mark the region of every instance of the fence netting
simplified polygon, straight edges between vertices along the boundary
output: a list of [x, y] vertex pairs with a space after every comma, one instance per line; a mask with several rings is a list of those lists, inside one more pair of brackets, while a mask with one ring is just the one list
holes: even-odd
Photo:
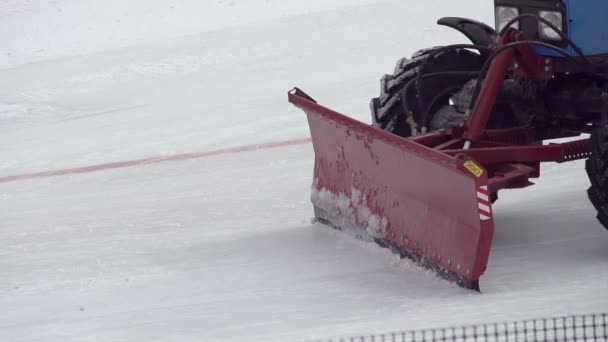
[[608, 342], [608, 314], [604, 313], [552, 318], [525, 320], [507, 323], [498, 323], [413, 331], [395, 332], [384, 334], [343, 338], [315, 341], [319, 342], [568, 342], [575, 341], [586, 342], [597, 341]]

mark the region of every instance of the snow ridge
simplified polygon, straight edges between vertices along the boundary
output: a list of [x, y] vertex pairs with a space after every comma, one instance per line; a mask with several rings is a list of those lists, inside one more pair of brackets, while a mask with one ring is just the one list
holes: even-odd
[[363, 191], [352, 186], [350, 195], [343, 192], [337, 194], [325, 188], [318, 186], [319, 182], [316, 178], [312, 187], [311, 196], [311, 200], [314, 206], [319, 210], [323, 212], [321, 216], [346, 231], [353, 234], [359, 238], [368, 241], [373, 239], [371, 238], [385, 239], [387, 234], [388, 220], [386, 218], [374, 213], [368, 206], [368, 200]]

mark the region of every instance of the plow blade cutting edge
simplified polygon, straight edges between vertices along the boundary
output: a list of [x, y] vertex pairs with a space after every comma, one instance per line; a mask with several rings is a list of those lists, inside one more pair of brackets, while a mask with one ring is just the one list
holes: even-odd
[[453, 157], [361, 122], [322, 106], [299, 89], [295, 88], [287, 94], [290, 102], [304, 111], [307, 116], [315, 154], [314, 179], [311, 198], [317, 220], [333, 227], [353, 234], [360, 239], [374, 242], [414, 261], [419, 265], [434, 271], [440, 276], [457, 283], [461, 286], [479, 291], [479, 280], [487, 265], [494, 229], [488, 184], [487, 172], [474, 161], [458, 155]]

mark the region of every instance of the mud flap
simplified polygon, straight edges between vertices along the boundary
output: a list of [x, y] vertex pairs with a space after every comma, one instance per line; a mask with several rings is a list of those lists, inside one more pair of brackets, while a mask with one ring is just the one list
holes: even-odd
[[461, 286], [479, 291], [479, 278], [486, 269], [494, 230], [491, 205], [487, 188], [487, 172], [474, 161], [450, 156], [358, 121], [320, 105], [298, 88], [289, 92], [289, 101], [304, 111], [307, 115], [315, 156], [313, 189], [311, 197], [317, 219], [332, 226], [352, 233], [361, 239], [372, 240], [429, 269]]

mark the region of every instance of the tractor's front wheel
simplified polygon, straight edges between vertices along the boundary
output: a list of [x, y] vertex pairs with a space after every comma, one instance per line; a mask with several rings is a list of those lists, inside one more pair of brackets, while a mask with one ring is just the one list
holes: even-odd
[[[441, 129], [449, 129], [463, 122], [477, 83], [477, 76], [485, 61], [485, 57], [466, 49], [447, 49], [436, 47], [415, 52], [411, 59], [403, 58], [398, 61], [393, 74], [382, 76], [380, 96], [372, 99], [370, 105], [373, 123], [376, 127], [405, 138]], [[500, 96], [492, 111], [487, 128], [507, 128], [522, 124], [512, 108], [514, 104], [512, 99], [504, 103], [500, 103]], [[514, 80], [508, 80], [506, 84], [516, 90], [522, 90]]]
[[[460, 92], [475, 76], [464, 72], [474, 72], [481, 69], [484, 60], [480, 55], [465, 49], [459, 49], [444, 51], [437, 51], [441, 48], [437, 47], [418, 51], [412, 55], [412, 59], [404, 58], [399, 60], [392, 75], [384, 75], [381, 79], [381, 89], [380, 96], [371, 100], [370, 106], [374, 125], [379, 128], [403, 137], [408, 137], [423, 133], [425, 129], [430, 131], [441, 128], [449, 128], [463, 121], [466, 103], [453, 103], [452, 98]], [[419, 75], [423, 73], [428, 74], [447, 73], [443, 76], [433, 77], [426, 79], [421, 84], [417, 83]], [[422, 107], [431, 115], [426, 121], [420, 116]], [[424, 99], [424, 106], [419, 102]], [[440, 127], [424, 127], [428, 125]], [[422, 94], [417, 93], [421, 90]]]
[[593, 130], [591, 137], [592, 147], [592, 152], [591, 156], [586, 162], [586, 170], [590, 180], [591, 185], [587, 192], [591, 202], [597, 210], [597, 218], [604, 227], [608, 229], [608, 127], [599, 127]]

